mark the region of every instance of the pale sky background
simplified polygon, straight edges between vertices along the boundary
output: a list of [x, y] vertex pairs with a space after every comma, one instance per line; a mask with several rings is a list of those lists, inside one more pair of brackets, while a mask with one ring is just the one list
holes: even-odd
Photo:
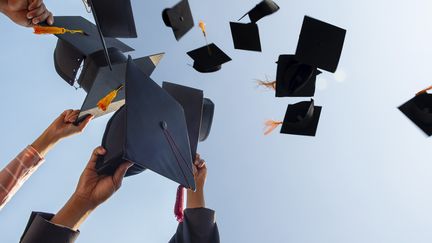
[[[400, 1], [388, 0], [329, 0], [277, 1], [282, 10], [259, 22], [263, 53], [234, 50], [228, 21], [235, 21], [260, 1], [232, 0], [190, 0], [196, 24], [202, 18], [207, 24], [209, 41], [217, 44], [233, 58], [219, 73], [199, 74], [189, 66], [192, 62], [185, 52], [206, 44], [197, 26], [177, 44], [169, 27], [165, 27], [161, 18], [162, 10], [175, 4], [176, 0], [152, 1], [132, 0], [139, 38], [123, 40], [137, 50], [131, 54], [134, 58], [166, 51], [166, 56], [151, 77], [159, 83], [169, 81], [204, 89], [207, 96], [213, 99], [217, 107], [211, 136], [198, 147], [209, 168], [206, 196], [208, 206], [216, 211], [222, 242], [233, 243], [244, 242], [349, 243], [420, 243], [432, 241], [432, 164], [429, 157], [430, 140], [397, 110], [398, 106], [431, 83], [430, 65], [432, 53], [432, 2], [427, 0]], [[0, 16], [1, 74], [0, 166], [4, 166], [28, 144], [32, 142], [63, 109], [80, 108], [86, 92], [69, 87], [54, 71], [53, 52], [57, 38], [53, 36], [34, 36], [32, 30], [15, 26], [6, 17]], [[308, 99], [274, 98], [274, 93], [255, 88], [254, 78], [275, 78], [278, 54], [294, 54], [304, 14], [339, 26], [348, 30], [338, 74], [323, 73], [317, 83], [316, 104], [324, 106], [316, 138], [274, 134], [263, 137], [263, 122], [268, 118], [282, 119], [289, 104]], [[82, 227], [78, 242], [139, 243], [167, 242], [178, 227], [172, 212], [177, 185], [149, 171], [134, 177], [126, 179], [121, 190], [93, 213]], [[100, 143], [109, 116], [95, 120], [82, 135], [63, 141], [47, 156], [45, 164], [34, 174], [0, 214], [0, 242], [17, 242], [32, 210], [55, 213], [69, 198], [92, 150]], [[57, 15], [82, 15], [91, 20], [80, 1], [47, 0], [46, 5]]]

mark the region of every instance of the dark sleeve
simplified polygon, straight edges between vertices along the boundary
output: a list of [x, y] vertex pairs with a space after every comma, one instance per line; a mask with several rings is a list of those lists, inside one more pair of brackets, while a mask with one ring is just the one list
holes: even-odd
[[23, 234], [21, 237], [20, 243], [71, 243], [75, 241], [79, 234], [79, 231], [75, 231], [71, 229], [54, 224], [49, 221], [55, 216], [51, 214], [37, 212], [33, 212], [31, 215]]
[[178, 225], [176, 234], [172, 237], [169, 243], [220, 243], [219, 234], [217, 225], [215, 221], [215, 211], [205, 208], [197, 208], [195, 209], [186, 209], [184, 212], [184, 221]]

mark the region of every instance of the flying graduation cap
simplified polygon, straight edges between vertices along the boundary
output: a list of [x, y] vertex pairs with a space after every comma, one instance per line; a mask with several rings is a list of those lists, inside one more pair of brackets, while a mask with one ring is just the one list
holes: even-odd
[[184, 110], [185, 115], [187, 124], [191, 150], [192, 157], [195, 158], [197, 149], [198, 143], [199, 142], [205, 141], [210, 133], [214, 112], [215, 106], [213, 102], [208, 98], [204, 98], [204, 94], [202, 90], [192, 88], [168, 82], [164, 82], [162, 86], [167, 92], [181, 104]]
[[197, 71], [203, 73], [209, 73], [218, 71], [222, 68], [222, 64], [223, 64], [232, 60], [229, 56], [222, 51], [219, 47], [213, 43], [191, 51], [187, 53], [194, 61], [193, 68]]
[[269, 121], [265, 122], [268, 129], [265, 133], [266, 135], [270, 133], [277, 127], [280, 125], [282, 125], [280, 133], [287, 134], [307, 136], [315, 136], [317, 129], [322, 108], [319, 106], [315, 106], [313, 98], [311, 101], [305, 101], [294, 104], [288, 106], [283, 122]]
[[110, 69], [112, 68], [110, 54], [109, 56], [108, 46], [105, 37], [122, 38], [136, 38], [137, 36], [133, 14], [131, 6], [130, 0], [124, 0], [120, 1], [116, 0], [84, 0], [87, 10], [91, 10], [96, 24], [99, 37], [101, 43], [103, 48], [106, 60]]
[[[127, 57], [122, 53], [134, 50], [133, 49], [115, 38], [106, 38], [109, 54], [112, 60], [112, 70], [110, 70], [106, 62], [102, 51], [98, 42], [96, 26], [85, 19], [81, 17], [55, 17], [55, 25], [69, 28], [83, 30], [85, 34], [67, 34], [57, 35], [58, 40], [54, 55], [55, 68], [58, 74], [67, 82], [72, 86], [76, 82], [87, 92], [87, 96], [82, 106], [77, 122], [82, 121], [86, 116], [90, 114], [96, 117], [115, 111], [124, 104], [124, 90], [120, 90], [113, 102], [106, 110], [102, 110], [98, 109], [98, 102], [113, 90], [117, 89], [124, 83]], [[135, 59], [136, 63], [147, 75], [151, 74], [162, 58], [164, 54], [157, 54], [151, 56]]]
[[192, 168], [192, 158], [185, 115], [183, 108], [171, 95], [157, 84], [136, 65], [130, 56], [127, 63], [126, 80], [126, 104], [115, 113], [108, 124], [101, 144], [107, 151], [105, 155], [100, 157], [96, 164], [96, 168], [99, 174], [113, 174], [118, 166], [125, 161], [134, 162], [133, 166], [127, 171], [126, 176], [138, 174], [147, 169], [151, 170], [174, 181], [187, 188], [195, 190], [195, 185]]
[[424, 92], [420, 92], [413, 98], [404, 104], [399, 107], [400, 111], [423, 131], [428, 136], [432, 136], [432, 95], [427, 93], [426, 90]]
[[248, 14], [252, 23], [240, 23], [230, 22], [231, 31], [234, 45], [235, 49], [237, 49], [262, 52], [259, 31], [258, 25], [255, 23], [262, 18], [269, 15], [273, 14], [279, 10], [279, 6], [274, 2], [270, 0], [264, 0], [256, 6], [250, 11], [241, 18], [239, 20], [243, 19]]
[[346, 30], [324, 22], [305, 15], [296, 51], [296, 57], [299, 62], [334, 73], [336, 70], [339, 62], [343, 47], [346, 33]]
[[177, 41], [178, 41], [188, 32], [193, 28], [194, 22], [191, 10], [189, 4], [188, 0], [182, 0], [172, 8], [168, 8], [163, 11], [162, 16], [165, 25], [172, 28], [174, 35]]

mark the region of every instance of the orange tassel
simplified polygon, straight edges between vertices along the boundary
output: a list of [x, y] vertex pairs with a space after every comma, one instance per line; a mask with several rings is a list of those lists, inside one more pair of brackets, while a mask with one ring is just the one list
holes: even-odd
[[429, 88], [424, 89], [416, 94], [416, 95], [420, 95], [426, 93], [428, 92], [426, 91], [432, 90], [432, 86], [427, 87]]
[[276, 90], [276, 81], [271, 81], [273, 82], [267, 81], [257, 80], [258, 85], [261, 86], [262, 86], [269, 89]]
[[264, 134], [264, 135], [268, 135], [274, 131], [277, 127], [283, 124], [283, 122], [271, 120], [269, 120], [265, 122], [266, 130]]
[[82, 30], [70, 30], [63, 28], [59, 27], [45, 26], [35, 26], [33, 27], [34, 31], [34, 34], [39, 34], [37, 35], [44, 34], [63, 34], [68, 33], [75, 34], [77, 33], [84, 34], [84, 31]]
[[100, 110], [105, 111], [107, 110], [109, 106], [116, 97], [118, 93], [124, 86], [123, 83], [120, 87], [112, 91], [107, 95], [99, 101], [97, 105]]
[[201, 19], [199, 22], [199, 26], [202, 31], [202, 32], [206, 38], [206, 25]]

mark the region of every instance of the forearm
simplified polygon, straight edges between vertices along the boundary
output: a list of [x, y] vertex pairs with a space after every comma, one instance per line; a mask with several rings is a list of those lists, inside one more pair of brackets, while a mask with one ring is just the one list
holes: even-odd
[[204, 192], [203, 188], [198, 188], [195, 193], [191, 190], [187, 190], [187, 203], [186, 207], [189, 208], [205, 208], [205, 201]]
[[55, 215], [51, 221], [52, 223], [66, 227], [74, 230], [78, 230], [81, 224], [83, 223], [93, 210], [93, 209], [88, 206], [88, 203], [81, 199], [74, 196], [72, 196], [62, 209]]
[[57, 144], [60, 139], [55, 137], [56, 136], [51, 135], [46, 131], [44, 131], [31, 145], [42, 157], [46, 157], [46, 154]]

